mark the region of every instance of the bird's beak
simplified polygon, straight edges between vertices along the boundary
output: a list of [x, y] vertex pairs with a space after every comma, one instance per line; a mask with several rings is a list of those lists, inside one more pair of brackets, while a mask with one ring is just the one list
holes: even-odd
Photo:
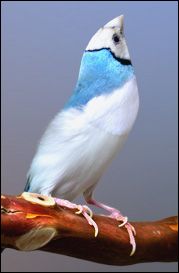
[[116, 27], [120, 28], [121, 33], [123, 33], [124, 23], [124, 15], [121, 15], [117, 17], [107, 23], [104, 27]]

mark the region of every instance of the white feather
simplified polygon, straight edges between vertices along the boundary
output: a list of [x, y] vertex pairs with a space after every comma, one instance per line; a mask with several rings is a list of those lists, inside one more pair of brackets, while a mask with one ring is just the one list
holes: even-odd
[[37, 192], [47, 195], [52, 194], [68, 200], [72, 200], [79, 195], [95, 185], [97, 183], [104, 171], [115, 155], [123, 145], [133, 125], [137, 115], [139, 103], [137, 86], [135, 77], [122, 87], [107, 95], [102, 95], [94, 98], [84, 107], [83, 111], [72, 108], [59, 113], [52, 122], [45, 133], [41, 141], [37, 152], [32, 164], [29, 172], [32, 178], [30, 191]]

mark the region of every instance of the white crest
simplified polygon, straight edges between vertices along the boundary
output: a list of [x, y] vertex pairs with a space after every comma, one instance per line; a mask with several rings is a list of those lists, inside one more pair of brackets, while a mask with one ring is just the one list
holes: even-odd
[[131, 59], [130, 58], [126, 42], [124, 36], [124, 25], [123, 20], [124, 22], [124, 16], [122, 15], [115, 18], [106, 24], [96, 32], [94, 36], [91, 39], [86, 48], [86, 50], [92, 50], [104, 48], [110, 48], [110, 50], [114, 53], [116, 57], [127, 59]]

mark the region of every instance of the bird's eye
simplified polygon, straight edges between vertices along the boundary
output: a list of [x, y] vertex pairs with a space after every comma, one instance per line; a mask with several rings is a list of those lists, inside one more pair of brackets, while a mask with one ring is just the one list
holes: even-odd
[[118, 44], [120, 40], [121, 39], [117, 36], [119, 35], [114, 34], [112, 38], [115, 44]]

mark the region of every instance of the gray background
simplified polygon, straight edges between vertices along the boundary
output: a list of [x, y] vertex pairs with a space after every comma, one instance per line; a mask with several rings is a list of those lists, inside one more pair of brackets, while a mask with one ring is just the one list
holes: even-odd
[[[118, 208], [132, 220], [154, 220], [177, 214], [177, 15], [177, 2], [151, 2], [125, 2], [121, 1], [93, 2], [55, 2], [51, 1], [43, 2], [15, 2], [2, 2], [2, 193], [17, 194], [23, 191], [27, 172], [38, 142], [48, 123], [63, 106], [73, 89], [78, 75], [81, 56], [91, 36], [103, 25], [120, 14], [125, 14], [125, 32], [128, 45], [136, 73], [140, 94], [140, 109], [136, 124], [124, 148], [106, 172], [95, 192], [96, 198]], [[141, 264], [123, 267], [115, 267], [98, 264], [64, 256], [37, 251], [29, 253], [22, 253], [12, 250], [6, 250], [2, 256], [2, 272], [34, 272], [60, 272], [64, 271], [79, 272], [85, 271], [92, 272], [132, 272], [137, 271], [142, 272], [163, 271], [177, 272], [177, 263], [161, 263]], [[84, 202], [82, 197], [75, 202]]]

